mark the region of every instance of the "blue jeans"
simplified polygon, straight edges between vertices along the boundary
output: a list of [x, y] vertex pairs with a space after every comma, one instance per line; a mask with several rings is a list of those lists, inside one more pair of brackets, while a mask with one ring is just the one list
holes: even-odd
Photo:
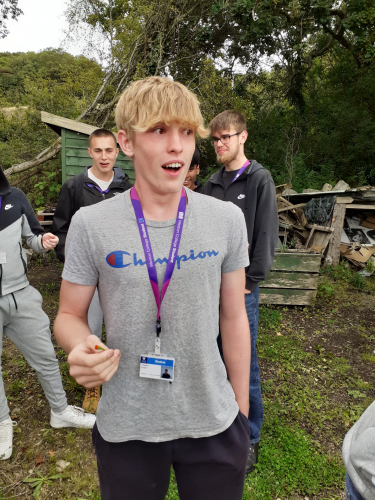
[[250, 328], [251, 342], [251, 356], [250, 379], [250, 406], [248, 418], [250, 430], [250, 444], [254, 444], [260, 441], [260, 437], [263, 420], [263, 405], [261, 391], [259, 368], [257, 360], [257, 353], [256, 348], [259, 314], [259, 306], [258, 302], [259, 298], [259, 289], [257, 286], [256, 290], [249, 294], [245, 294], [245, 304]]
[[355, 487], [348, 473], [346, 473], [345, 492], [345, 499], [348, 500], [365, 500], [358, 492], [355, 488]]

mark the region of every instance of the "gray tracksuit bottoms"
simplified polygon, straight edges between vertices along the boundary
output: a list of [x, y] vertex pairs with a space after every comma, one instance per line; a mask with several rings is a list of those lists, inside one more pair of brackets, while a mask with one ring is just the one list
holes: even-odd
[[[56, 413], [61, 413], [67, 408], [67, 401], [65, 392], [63, 388], [59, 367], [51, 339], [50, 324], [47, 316], [42, 309], [42, 297], [36, 289], [29, 285], [24, 288], [0, 297], [0, 352], [2, 352], [2, 332], [6, 335], [16, 346], [36, 373], [52, 410]], [[1, 368], [0, 364], [0, 422], [9, 417], [9, 409], [5, 393]]]

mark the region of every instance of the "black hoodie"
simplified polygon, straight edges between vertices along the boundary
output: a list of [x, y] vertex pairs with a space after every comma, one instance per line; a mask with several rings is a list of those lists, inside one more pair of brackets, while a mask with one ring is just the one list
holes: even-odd
[[248, 166], [235, 182], [230, 184], [226, 191], [223, 181], [224, 167], [211, 176], [204, 186], [204, 194], [209, 195], [221, 200], [233, 202], [243, 211], [246, 222], [248, 235], [250, 264], [246, 271], [246, 289], [253, 292], [260, 281], [265, 279], [272, 266], [275, 249], [278, 243], [278, 219], [275, 188], [273, 180], [268, 170], [252, 159]]
[[194, 188], [194, 192], [201, 193], [203, 193], [203, 188], [204, 190], [202, 183], [199, 181], [197, 181], [195, 185], [196, 185], [195, 190]]
[[[109, 187], [109, 193], [102, 193], [98, 190], [94, 181], [88, 177], [88, 167], [81, 173], [67, 180], [62, 187], [53, 220], [52, 232], [59, 237], [59, 242], [55, 249], [56, 254], [60, 261], [64, 263], [65, 257], [65, 243], [68, 230], [73, 216], [78, 209], [83, 206], [89, 206], [110, 198], [131, 188], [133, 184], [129, 181], [129, 177], [123, 172], [121, 167], [113, 167], [114, 175], [112, 182]], [[76, 189], [80, 191], [76, 196]]]

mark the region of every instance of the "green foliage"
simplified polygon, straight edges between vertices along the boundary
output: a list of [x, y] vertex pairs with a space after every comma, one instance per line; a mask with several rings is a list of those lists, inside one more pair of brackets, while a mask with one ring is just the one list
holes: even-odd
[[364, 277], [362, 276], [357, 272], [355, 272], [352, 277], [350, 281], [353, 286], [360, 289], [364, 289], [366, 285], [366, 281]]
[[47, 486], [51, 486], [53, 485], [53, 481], [61, 477], [61, 475], [60, 474], [43, 476], [39, 471], [35, 471], [38, 477], [24, 479], [23, 482], [28, 483], [30, 483], [31, 488], [35, 488], [33, 494], [33, 498], [38, 498], [40, 493], [40, 491], [43, 485]]
[[279, 309], [269, 307], [265, 306], [259, 306], [259, 324], [261, 328], [268, 330], [270, 329], [275, 330], [279, 329], [281, 324], [282, 319], [282, 315]]
[[[76, 118], [92, 101], [102, 83], [103, 71], [97, 63], [82, 56], [74, 57], [60, 50], [47, 50], [36, 54], [32, 52], [24, 53], [0, 53], [0, 67], [5, 66], [9, 67], [14, 71], [14, 75], [0, 74], [0, 106], [6, 109], [0, 115], [0, 149], [1, 165], [4, 170], [20, 163], [31, 160], [58, 138], [57, 134], [41, 122], [40, 115], [41, 110], [69, 118]], [[43, 206], [56, 201], [61, 182], [61, 155], [46, 163], [48, 173], [42, 172], [25, 180], [19, 187], [28, 194], [31, 202], [37, 206]], [[24, 176], [22, 172], [10, 178], [12, 184]]]
[[98, 491], [92, 491], [88, 492], [83, 492], [82, 494], [86, 496], [84, 497], [77, 497], [77, 500], [101, 500], [100, 492]]
[[[326, 266], [323, 270], [326, 276], [332, 278], [337, 281], [342, 281], [351, 285], [357, 288], [362, 289], [366, 288], [366, 278], [360, 275], [359, 272], [351, 270], [343, 260], [338, 266], [334, 267], [330, 266]], [[324, 289], [325, 286], [329, 286], [333, 287], [332, 283], [326, 281], [322, 281], [320, 286], [320, 290]], [[371, 263], [370, 266], [371, 269]]]
[[59, 173], [55, 172], [45, 172], [45, 177], [33, 186], [36, 188], [36, 193], [33, 195], [36, 197], [35, 202], [36, 206], [44, 205], [46, 200], [45, 196], [45, 192], [47, 188], [47, 184], [49, 186], [48, 192], [50, 201], [57, 200], [59, 191], [61, 188], [61, 184], [58, 184], [55, 180], [51, 180]]
[[325, 282], [320, 282], [319, 285], [318, 292], [319, 296], [323, 297], [332, 296], [334, 292], [333, 293], [333, 288], [331, 284], [327, 281], [323, 281]]
[[323, 272], [328, 276], [333, 278], [337, 280], [343, 280], [347, 281], [350, 279], [351, 275], [350, 269], [346, 267], [345, 262], [343, 261], [337, 266], [330, 266], [328, 265], [323, 268]]
[[[83, 56], [74, 57], [60, 50], [47, 50], [40, 53], [0, 53], [0, 67], [10, 67], [15, 75], [0, 74], [0, 107], [23, 106], [27, 108], [0, 116], [0, 154], [3, 169], [33, 158], [58, 136], [40, 122], [40, 110], [75, 119], [89, 108], [85, 121], [114, 127], [114, 107], [121, 92], [133, 80], [152, 75], [169, 75], [187, 85], [199, 97], [206, 124], [224, 109], [235, 109], [247, 115], [249, 136], [245, 148], [246, 155], [257, 160], [270, 170], [277, 185], [287, 182], [291, 176], [294, 189], [300, 191], [309, 186], [319, 190], [326, 181], [333, 185], [341, 178], [353, 186], [375, 183], [375, 107], [375, 51], [373, 42], [374, 6], [370, 0], [351, 0], [334, 10], [329, 0], [312, 3], [299, 0], [236, 0], [232, 3], [196, 0], [163, 0], [158, 2], [117, 0], [109, 3], [92, 0], [70, 0], [67, 5], [71, 39], [86, 39], [92, 55], [97, 46], [95, 36], [105, 40], [109, 49], [102, 57], [106, 64], [102, 67]], [[24, 180], [20, 186], [38, 206], [54, 201], [61, 181], [61, 160], [59, 156], [48, 163], [48, 171], [57, 175], [47, 180], [43, 174]], [[208, 141], [199, 140], [198, 145], [202, 153], [201, 177], [204, 182], [218, 167], [213, 148]], [[24, 177], [20, 174], [10, 178], [14, 183]], [[297, 138], [292, 148], [289, 142], [295, 133]], [[236, 70], [238, 62], [242, 63], [241, 74]], [[268, 67], [265, 59], [273, 56]]]
[[25, 382], [22, 380], [15, 379], [9, 386], [9, 392], [15, 396], [16, 396], [23, 390], [25, 386]]

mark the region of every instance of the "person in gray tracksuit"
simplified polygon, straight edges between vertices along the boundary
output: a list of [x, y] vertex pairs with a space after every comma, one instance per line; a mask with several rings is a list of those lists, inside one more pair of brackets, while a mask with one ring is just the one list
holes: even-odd
[[[42, 297], [36, 289], [29, 285], [27, 277], [27, 258], [21, 242], [24, 237], [28, 246], [39, 254], [54, 248], [59, 239], [51, 233], [44, 233], [24, 193], [18, 189], [10, 187], [9, 183], [0, 167], [0, 352], [2, 348], [2, 337], [3, 333], [14, 343], [35, 371], [42, 386], [51, 408], [51, 417], [50, 422], [53, 427], [93, 427], [96, 418], [68, 405], [65, 392], [63, 388], [59, 368], [51, 338], [48, 316], [42, 310]], [[0, 367], [0, 459], [8, 459], [12, 453], [13, 422], [11, 421]]]
[[345, 500], [373, 500], [375, 497], [375, 400], [367, 409], [353, 427], [349, 431], [346, 435], [343, 444], [342, 453], [346, 469]]

